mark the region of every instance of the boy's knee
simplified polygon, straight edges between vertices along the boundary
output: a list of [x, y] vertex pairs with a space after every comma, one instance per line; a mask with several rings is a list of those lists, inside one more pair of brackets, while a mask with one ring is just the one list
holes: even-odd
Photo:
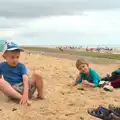
[[42, 72], [38, 71], [37, 71], [33, 73], [33, 76], [41, 78], [43, 78]]

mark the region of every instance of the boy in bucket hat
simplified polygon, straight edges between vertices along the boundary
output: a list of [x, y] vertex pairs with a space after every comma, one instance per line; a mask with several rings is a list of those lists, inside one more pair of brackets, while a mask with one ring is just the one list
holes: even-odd
[[[43, 80], [42, 76], [37, 73], [34, 73], [31, 80], [28, 79], [27, 70], [24, 64], [20, 62], [19, 63], [20, 52], [25, 51], [16, 44], [12, 42], [8, 42], [10, 43], [6, 43], [5, 48], [3, 52], [3, 58], [7, 61], [0, 63], [0, 90], [7, 96], [13, 99], [16, 99], [20, 101], [20, 104], [27, 105], [29, 104], [28, 99], [31, 98], [37, 88], [38, 95], [37, 93], [37, 98], [41, 99], [45, 98], [43, 96]], [[3, 79], [2, 77], [3, 75]]]

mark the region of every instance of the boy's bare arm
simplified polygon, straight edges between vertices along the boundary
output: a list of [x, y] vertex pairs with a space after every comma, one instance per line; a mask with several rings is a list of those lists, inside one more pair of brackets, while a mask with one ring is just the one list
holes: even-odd
[[28, 86], [29, 88], [28, 83], [28, 76], [27, 75], [23, 75], [23, 79], [24, 89], [23, 96], [24, 94], [28, 96]]
[[80, 75], [77, 75], [74, 85], [74, 86], [78, 84], [78, 80], [80, 79]]
[[94, 87], [94, 84], [89, 82], [90, 81], [84, 80], [81, 82], [86, 85], [88, 85]]
[[29, 87], [28, 82], [28, 76], [27, 75], [23, 75], [23, 81], [24, 89], [22, 98], [20, 102], [20, 104], [27, 104], [28, 100], [28, 91]]
[[88, 82], [88, 85], [93, 87], [96, 86], [92, 83]]

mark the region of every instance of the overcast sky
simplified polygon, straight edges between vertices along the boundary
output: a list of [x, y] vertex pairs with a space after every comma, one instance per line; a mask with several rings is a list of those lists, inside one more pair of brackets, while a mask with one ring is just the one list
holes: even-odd
[[20, 44], [31, 45], [55, 45], [59, 44], [60, 45], [69, 44], [73, 45], [86, 44], [120, 44], [119, 40], [120, 36], [120, 0], [2, 0], [4, 1], [0, 1], [0, 39], [4, 39], [12, 41], [14, 41]]

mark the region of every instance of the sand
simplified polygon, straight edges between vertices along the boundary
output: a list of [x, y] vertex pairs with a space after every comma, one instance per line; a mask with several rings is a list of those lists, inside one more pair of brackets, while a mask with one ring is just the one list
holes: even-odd
[[[31, 101], [33, 102], [30, 107], [24, 107], [9, 100], [1, 93], [0, 94], [0, 120], [98, 120], [98, 119], [91, 116], [87, 113], [87, 108], [97, 107], [98, 105], [102, 105], [107, 107], [109, 104], [113, 104], [117, 105], [119, 104], [120, 94], [120, 89], [119, 89], [114, 90], [114, 92], [107, 92], [102, 89], [98, 88], [89, 88], [79, 85], [75, 87], [72, 87], [71, 84], [74, 81], [75, 77], [78, 73], [77, 69], [75, 67], [75, 60], [64, 59], [50, 56], [47, 56], [39, 54], [23, 54], [21, 61], [26, 64], [27, 67], [30, 75], [35, 71], [36, 71], [40, 72], [41, 70], [44, 77], [44, 85], [45, 83], [44, 90], [45, 100]], [[119, 67], [120, 67], [120, 64], [93, 64], [93, 61], [90, 65], [90, 66], [95, 68], [96, 70], [101, 76], [105, 74], [105, 72], [111, 72]], [[84, 87], [84, 90], [80, 90], [79, 88], [83, 88]]]

